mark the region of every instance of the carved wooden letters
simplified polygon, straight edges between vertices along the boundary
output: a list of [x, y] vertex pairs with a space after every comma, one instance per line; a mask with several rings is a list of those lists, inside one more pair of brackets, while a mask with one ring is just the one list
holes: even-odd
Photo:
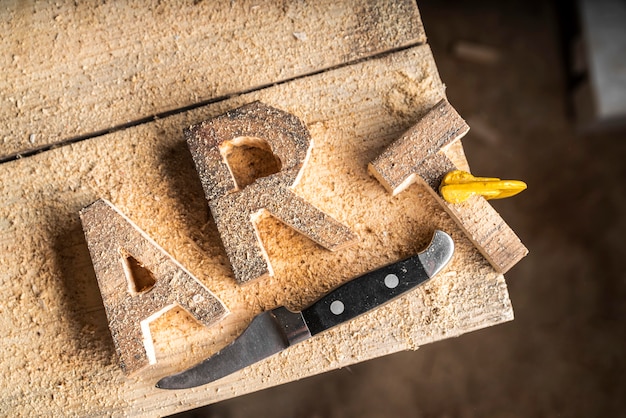
[[451, 204], [442, 199], [438, 192], [441, 181], [448, 172], [459, 169], [445, 154], [447, 147], [470, 131], [469, 127], [445, 99], [439, 103], [415, 125], [385, 150], [382, 154], [369, 164], [369, 170], [393, 196], [402, 191], [418, 179], [429, 186], [431, 192], [496, 270], [502, 273], [506, 272], [527, 254], [527, 250], [512, 230], [486, 200], [477, 195], [460, 204]]
[[[185, 135], [207, 199], [238, 283], [243, 284], [273, 272], [257, 231], [256, 222], [263, 213], [268, 213], [328, 249], [335, 250], [352, 243], [356, 237], [349, 229], [295, 194], [292, 189], [298, 181], [312, 146], [311, 137], [304, 123], [293, 115], [256, 101], [186, 129]], [[81, 218], [115, 344], [124, 371], [131, 373], [156, 360], [149, 325], [150, 321], [179, 304], [205, 326], [211, 325], [227, 314], [227, 309], [216, 297], [127, 218], [106, 201], [99, 200], [81, 211]], [[528, 252], [513, 232], [483, 198], [475, 196], [460, 204], [448, 204], [437, 193], [439, 184], [446, 173], [457, 168], [444, 152], [470, 129], [447, 101], [443, 100], [368, 166], [370, 171], [394, 196], [418, 179], [426, 185], [498, 272], [505, 272]], [[239, 150], [247, 147], [262, 157], [255, 162], [244, 161], [242, 174]]]
[[98, 200], [81, 211], [81, 219], [109, 322], [110, 328], [123, 371], [130, 374], [156, 361], [149, 323], [176, 305], [181, 306], [205, 326], [210, 326], [229, 313], [224, 305], [204, 286], [126, 217], [105, 200]]
[[[234, 272], [236, 280], [241, 284], [272, 273], [271, 265], [258, 236], [255, 223], [263, 211], [267, 211], [276, 218], [328, 249], [337, 250], [354, 241], [356, 236], [346, 227], [295, 194], [291, 189], [298, 181], [302, 169], [307, 160], [312, 143], [310, 135], [305, 125], [295, 116], [259, 102], [255, 102], [191, 127], [185, 131], [185, 136], [201, 179], [204, 190]], [[256, 180], [244, 187], [236, 181], [228, 161], [229, 154], [233, 148], [241, 145], [267, 149], [276, 157], [278, 171]]]

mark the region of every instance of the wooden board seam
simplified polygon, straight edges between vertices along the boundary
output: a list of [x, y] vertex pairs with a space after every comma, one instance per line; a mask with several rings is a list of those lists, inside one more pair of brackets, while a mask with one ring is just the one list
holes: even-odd
[[282, 85], [297, 80], [314, 76], [371, 60], [383, 59], [387, 56], [427, 44], [424, 42], [414, 42], [403, 46], [392, 48], [380, 53], [376, 53], [366, 57], [356, 59], [339, 64], [296, 76], [284, 79], [274, 83], [265, 83], [258, 86], [242, 90], [232, 94], [222, 95], [181, 107], [146, 116], [129, 122], [117, 125], [90, 133], [69, 138], [54, 143], [31, 149], [17, 152], [6, 156], [0, 156], [0, 164], [7, 163], [19, 159], [25, 158], [58, 148], [121, 131], [155, 121], [159, 119], [163, 119], [200, 108], [209, 105], [225, 101], [235, 97], [260, 91], [275, 86]]

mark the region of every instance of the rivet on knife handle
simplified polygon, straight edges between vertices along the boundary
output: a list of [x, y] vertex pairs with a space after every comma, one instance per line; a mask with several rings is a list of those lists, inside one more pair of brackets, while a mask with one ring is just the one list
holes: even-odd
[[436, 230], [429, 246], [422, 253], [404, 260], [367, 273], [346, 283], [332, 291], [301, 312], [292, 312], [282, 306], [257, 315], [246, 330], [233, 342], [214, 355], [194, 366], [180, 373], [163, 378], [157, 383], [157, 387], [165, 389], [182, 389], [194, 387], [212, 382], [277, 353], [288, 347], [354, 318], [386, 303], [427, 281], [445, 267], [452, 257], [454, 250], [454, 244], [450, 236], [444, 232]]

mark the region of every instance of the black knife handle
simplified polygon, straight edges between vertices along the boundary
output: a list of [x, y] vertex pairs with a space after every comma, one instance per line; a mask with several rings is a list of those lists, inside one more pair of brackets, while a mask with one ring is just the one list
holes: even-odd
[[407, 259], [367, 273], [342, 285], [329, 293], [301, 312], [312, 336], [354, 318], [395, 298], [430, 279], [417, 255]]

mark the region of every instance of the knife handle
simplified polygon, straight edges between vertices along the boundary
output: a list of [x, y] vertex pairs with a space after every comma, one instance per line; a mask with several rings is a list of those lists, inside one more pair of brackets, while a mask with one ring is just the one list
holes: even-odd
[[418, 255], [367, 273], [342, 285], [329, 293], [301, 312], [312, 336], [347, 321], [388, 302], [426, 281], [430, 278], [420, 260]]

